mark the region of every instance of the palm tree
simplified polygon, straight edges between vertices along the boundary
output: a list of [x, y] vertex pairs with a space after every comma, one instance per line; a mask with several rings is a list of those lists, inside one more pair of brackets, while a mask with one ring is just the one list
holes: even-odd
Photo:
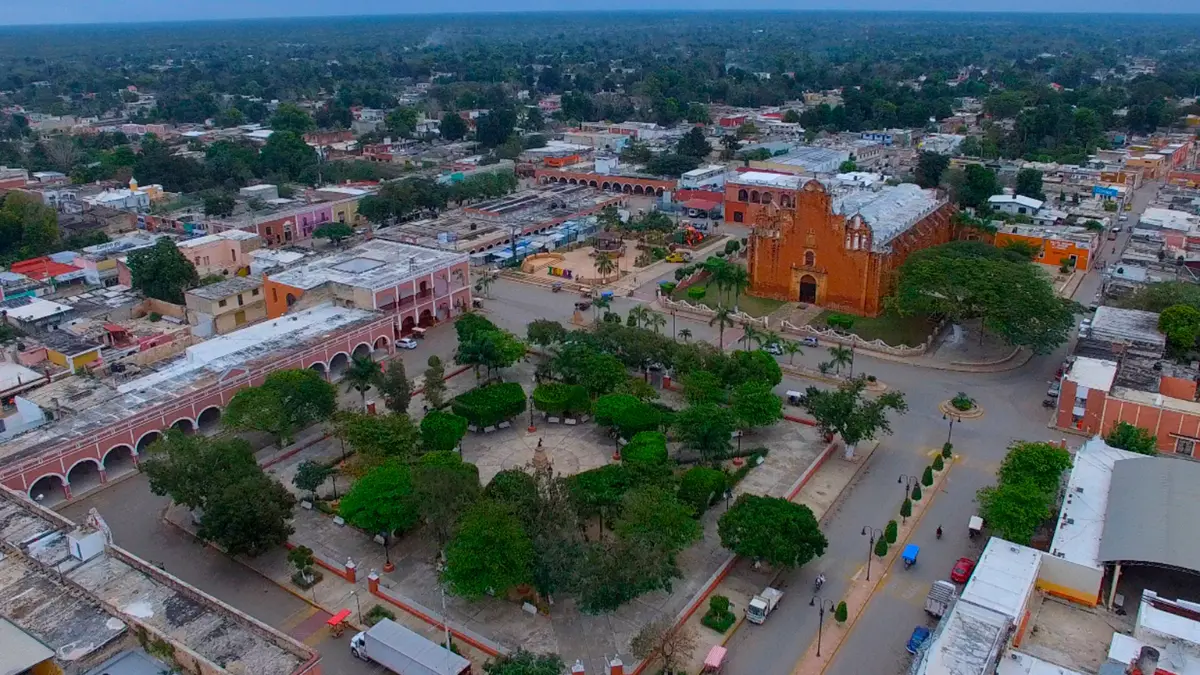
[[476, 284], [476, 289], [482, 294], [489, 297], [489, 292], [490, 286], [494, 283], [495, 279], [491, 274], [485, 274], [479, 278]]
[[738, 310], [738, 302], [740, 298], [740, 293], [750, 286], [750, 281], [748, 273], [745, 267], [737, 264], [733, 264], [728, 266], [725, 279], [725, 283], [734, 293], [734, 309]]
[[597, 321], [600, 308], [601, 309], [608, 310], [611, 305], [611, 300], [606, 297], [600, 297], [593, 300], [594, 317]]
[[641, 327], [648, 320], [650, 312], [645, 306], [636, 306], [629, 310], [628, 315], [634, 317], [635, 326]]
[[733, 318], [732, 311], [718, 304], [715, 314], [709, 321], [709, 326], [717, 325], [719, 330], [719, 349], [722, 353], [724, 348], [723, 339], [723, 333], [726, 327], [735, 325]]
[[648, 328], [650, 328], [657, 333], [666, 325], [666, 318], [661, 313], [651, 312], [646, 312], [643, 320]]
[[790, 340], [782, 343], [781, 346], [783, 352], [789, 356], [789, 365], [794, 364], [794, 356], [797, 354], [804, 354], [799, 342]]
[[343, 379], [347, 384], [347, 391], [356, 390], [361, 394], [364, 410], [366, 407], [365, 393], [380, 380], [382, 372], [379, 364], [367, 356], [354, 356], [343, 375]]
[[840, 373], [840, 368], [845, 365], [850, 365], [853, 360], [853, 353], [849, 348], [839, 345], [835, 345], [828, 350], [831, 357], [831, 362], [836, 369], [835, 373]]
[[751, 325], [747, 324], [743, 326], [744, 333], [742, 338], [743, 346], [743, 350], [749, 351], [750, 342], [757, 342], [761, 345], [761, 339], [759, 331]]
[[724, 290], [727, 284], [730, 266], [728, 262], [721, 258], [713, 257], [705, 261], [702, 266], [709, 274], [708, 285], [717, 288], [719, 298], [720, 292]]
[[594, 266], [597, 273], [601, 278], [602, 283], [609, 275], [616, 270], [616, 265], [612, 257], [604, 252], [596, 255]]
[[781, 344], [781, 336], [777, 333], [769, 330], [765, 330], [757, 333], [755, 337], [757, 343], [760, 348], [774, 344]]
[[682, 339], [686, 343], [692, 336], [692, 331], [687, 328], [683, 328], [678, 331], [678, 337]]

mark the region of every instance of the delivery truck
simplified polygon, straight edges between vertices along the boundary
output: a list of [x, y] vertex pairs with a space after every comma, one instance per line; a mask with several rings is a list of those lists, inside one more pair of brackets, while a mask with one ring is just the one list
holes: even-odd
[[746, 610], [746, 618], [751, 622], [757, 624], [762, 624], [770, 613], [777, 607], [784, 594], [783, 592], [775, 588], [767, 587], [759, 594], [753, 597]]
[[383, 619], [367, 631], [357, 633], [350, 642], [350, 649], [354, 656], [365, 661], [374, 662], [399, 675], [470, 675], [471, 665], [467, 659], [389, 619]]
[[942, 617], [954, 599], [956, 594], [956, 586], [948, 581], [940, 580], [933, 583], [925, 601], [925, 610], [931, 615], [938, 618]]

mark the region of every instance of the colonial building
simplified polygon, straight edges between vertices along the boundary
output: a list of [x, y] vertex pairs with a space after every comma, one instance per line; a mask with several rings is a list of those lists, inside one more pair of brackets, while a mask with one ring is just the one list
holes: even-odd
[[951, 241], [953, 207], [935, 192], [907, 184], [876, 189], [836, 188], [814, 178], [750, 171], [726, 183], [726, 220], [753, 224], [748, 253], [751, 294], [783, 300], [805, 302], [860, 315], [875, 316], [882, 312], [882, 300], [894, 289], [896, 268], [914, 251]]

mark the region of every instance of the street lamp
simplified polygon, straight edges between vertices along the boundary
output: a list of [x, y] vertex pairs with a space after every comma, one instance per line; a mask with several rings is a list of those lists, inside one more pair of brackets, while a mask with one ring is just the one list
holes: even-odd
[[868, 526], [864, 526], [860, 534], [864, 536], [869, 536], [869, 544], [867, 560], [866, 575], [866, 581], [870, 581], [871, 558], [873, 554], [876, 541], [884, 536], [883, 531], [877, 528], [872, 528]]
[[906, 474], [900, 474], [898, 478], [898, 484], [905, 484], [904, 493], [905, 498], [908, 498], [911, 493], [913, 487], [919, 483], [920, 479], [918, 476]]
[[532, 394], [528, 395], [529, 419], [528, 432], [531, 433], [536, 432], [537, 429], [534, 422], [534, 410]]
[[356, 589], [350, 591], [350, 595], [354, 596], [358, 613], [359, 621], [362, 622], [362, 616], [361, 603]]
[[814, 595], [810, 602], [810, 606], [818, 606], [819, 616], [819, 623], [817, 639], [817, 649], [816, 656], [819, 658], [821, 654], [821, 636], [823, 628], [823, 619], [824, 615], [827, 610], [831, 613], [835, 611], [835, 607], [833, 601]]
[[944, 413], [943, 416], [943, 420], [948, 420], [948, 433], [946, 443], [950, 444], [954, 424], [959, 421], [962, 421], [956, 416], [952, 415], [948, 415]]
[[390, 560], [390, 553], [388, 545], [389, 532], [385, 531], [382, 534], [383, 547], [385, 554], [385, 563], [383, 567], [383, 571], [389, 573], [395, 570], [394, 564]]
[[725, 501], [726, 505], [726, 511], [728, 511], [730, 507], [730, 501], [733, 495], [732, 491], [729, 487], [724, 492]]

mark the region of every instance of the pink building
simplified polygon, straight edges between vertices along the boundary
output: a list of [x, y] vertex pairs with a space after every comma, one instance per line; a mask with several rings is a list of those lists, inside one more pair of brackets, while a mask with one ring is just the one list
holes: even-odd
[[[382, 359], [393, 352], [394, 318], [377, 313], [323, 303], [281, 319], [264, 322], [191, 346], [185, 353], [147, 376], [115, 386], [94, 382], [101, 391], [91, 393], [94, 403], [45, 426], [13, 438], [0, 445], [0, 483], [48, 505], [97, 486], [122, 473], [135, 470], [139, 455], [167, 429], [176, 428], [188, 433], [211, 433], [217, 431], [222, 411], [237, 390], [260, 384], [269, 373], [282, 369], [311, 368], [334, 380], [339, 379], [354, 355]], [[62, 404], [69, 407], [75, 402], [67, 398]]]
[[251, 252], [262, 247], [262, 240], [256, 233], [240, 230], [229, 230], [178, 242], [178, 248], [193, 263], [201, 277], [211, 274], [228, 275], [249, 267], [251, 260]]
[[468, 254], [377, 239], [372, 239], [347, 250], [265, 278], [264, 286], [268, 318], [274, 318], [315, 303], [333, 301], [341, 305], [386, 312], [394, 318], [396, 335], [405, 335], [417, 327], [426, 327], [461, 315], [472, 305]]

